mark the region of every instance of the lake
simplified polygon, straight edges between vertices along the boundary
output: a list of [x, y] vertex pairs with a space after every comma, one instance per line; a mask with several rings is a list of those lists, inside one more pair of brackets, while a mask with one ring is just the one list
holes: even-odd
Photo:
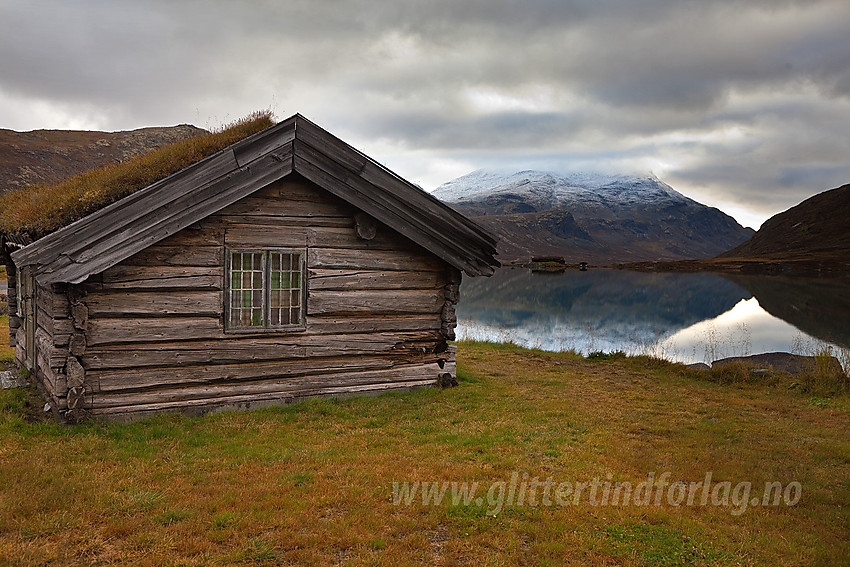
[[461, 287], [461, 303], [457, 306], [458, 338], [507, 342], [550, 351], [575, 350], [583, 353], [623, 351], [629, 354], [646, 354], [686, 363], [707, 362], [724, 357], [779, 351], [810, 354], [826, 347], [845, 354], [850, 350], [850, 281], [841, 279], [743, 275], [651, 273], [603, 269], [569, 270], [562, 274], [538, 274], [525, 269], [500, 269], [490, 278], [465, 278]]

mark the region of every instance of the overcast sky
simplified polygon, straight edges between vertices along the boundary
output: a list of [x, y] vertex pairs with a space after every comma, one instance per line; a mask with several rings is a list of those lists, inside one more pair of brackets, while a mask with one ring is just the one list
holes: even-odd
[[118, 130], [185, 123], [211, 128], [269, 106], [281, 120], [298, 111], [426, 190], [483, 166], [654, 173], [683, 193], [726, 211], [750, 227], [816, 193], [850, 182], [850, 0], [446, 0], [148, 1], [0, 0], [0, 128]]

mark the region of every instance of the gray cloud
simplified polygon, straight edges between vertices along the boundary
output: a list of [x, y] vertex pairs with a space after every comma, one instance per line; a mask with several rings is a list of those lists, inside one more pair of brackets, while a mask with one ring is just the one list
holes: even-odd
[[651, 169], [681, 190], [748, 208], [757, 216], [765, 217], [820, 191], [850, 181], [850, 33], [850, 5], [844, 0], [579, 0], [375, 1], [316, 2], [311, 0], [228, 2], [166, 1], [0, 2], [0, 126], [18, 129], [81, 127], [116, 129], [187, 122], [210, 127], [272, 104], [282, 118], [299, 111], [426, 187], [486, 164], [532, 163], [602, 169]]

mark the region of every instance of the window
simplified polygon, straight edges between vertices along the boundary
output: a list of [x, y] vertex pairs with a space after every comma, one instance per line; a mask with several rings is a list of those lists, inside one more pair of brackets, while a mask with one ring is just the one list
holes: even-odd
[[271, 329], [302, 328], [304, 323], [304, 254], [300, 251], [278, 250], [228, 250], [228, 295], [226, 315], [228, 329]]

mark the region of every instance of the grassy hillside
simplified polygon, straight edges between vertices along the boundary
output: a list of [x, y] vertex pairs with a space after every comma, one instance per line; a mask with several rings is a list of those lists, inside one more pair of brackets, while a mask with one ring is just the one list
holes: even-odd
[[782, 261], [792, 263], [819, 265], [824, 269], [839, 268], [850, 269], [850, 184], [818, 194], [787, 210], [768, 219], [751, 239], [737, 247], [719, 256], [717, 261]]
[[[460, 387], [335, 401], [318, 400], [281, 409], [213, 415], [195, 419], [164, 417], [129, 425], [91, 424], [68, 428], [37, 420], [41, 402], [21, 390], [0, 392], [0, 562], [25, 565], [131, 563], [145, 565], [315, 564], [319, 565], [840, 565], [850, 554], [850, 399], [813, 398], [785, 388], [752, 384], [723, 385], [698, 379], [698, 374], [668, 363], [603, 356], [591, 362], [571, 354], [549, 354], [506, 346], [464, 343], [458, 349]], [[574, 503], [542, 505], [542, 486], [536, 490], [536, 506], [528, 504], [529, 492], [496, 510], [488, 500], [425, 505], [416, 497], [407, 505], [393, 502], [393, 483], [432, 481], [480, 482], [479, 495], [512, 479], [563, 482], [640, 482], [669, 471], [669, 481], [701, 482], [709, 471], [715, 483], [749, 481], [760, 497], [764, 481], [799, 482], [803, 493], [798, 505], [772, 507], [723, 505], [593, 506], [586, 494]]]
[[206, 133], [201, 129], [188, 124], [169, 127], [149, 127], [130, 131], [112, 132], [60, 130], [40, 130], [20, 132], [0, 128], [0, 193], [35, 184], [54, 184], [79, 173], [126, 160], [171, 143]]

